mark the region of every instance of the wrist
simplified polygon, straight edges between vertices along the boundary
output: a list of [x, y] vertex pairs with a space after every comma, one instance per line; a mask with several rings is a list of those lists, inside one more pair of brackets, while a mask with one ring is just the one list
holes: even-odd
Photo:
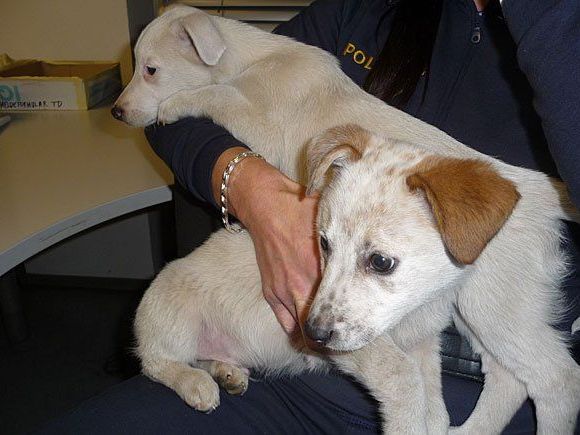
[[232, 213], [242, 224], [250, 230], [251, 224], [260, 219], [266, 218], [272, 208], [269, 204], [276, 192], [286, 189], [286, 177], [274, 167], [264, 160], [260, 159], [252, 158], [247, 160], [231, 175], [228, 199]]
[[[287, 190], [288, 179], [279, 171], [263, 159], [252, 157], [248, 157], [238, 162], [230, 173], [228, 182], [227, 191], [228, 214], [233, 215], [245, 226], [253, 221], [256, 214], [263, 218], [263, 213], [268, 213], [268, 206], [264, 204], [275, 191]], [[233, 147], [223, 152], [215, 163], [212, 173], [212, 193], [217, 204], [221, 205], [221, 188], [223, 174], [230, 162], [241, 153], [249, 151], [242, 147]]]
[[229, 163], [233, 158], [240, 153], [249, 150], [243, 147], [233, 147], [226, 150], [219, 156], [214, 165], [212, 172], [211, 183], [213, 197], [219, 208], [220, 203], [221, 189], [222, 177], [225, 170]]

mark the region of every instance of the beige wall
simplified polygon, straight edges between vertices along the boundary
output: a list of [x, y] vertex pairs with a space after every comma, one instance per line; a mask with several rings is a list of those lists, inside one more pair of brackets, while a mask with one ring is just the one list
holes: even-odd
[[130, 38], [128, 21], [127, 0], [0, 0], [0, 53], [5, 52], [14, 59], [29, 58], [42, 58], [56, 60], [87, 60], [120, 61], [124, 84], [131, 76], [132, 62], [129, 44]]

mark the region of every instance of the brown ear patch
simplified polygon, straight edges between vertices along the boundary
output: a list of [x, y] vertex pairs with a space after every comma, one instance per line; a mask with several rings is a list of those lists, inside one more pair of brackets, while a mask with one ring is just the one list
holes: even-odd
[[422, 190], [432, 209], [438, 229], [449, 252], [461, 264], [472, 264], [510, 216], [520, 196], [513, 182], [501, 177], [487, 162], [437, 157], [426, 159], [414, 168], [406, 180], [407, 184], [411, 191]]
[[338, 166], [346, 162], [360, 159], [364, 150], [371, 139], [371, 133], [359, 126], [354, 124], [347, 124], [345, 125], [331, 128], [311, 140], [307, 147], [308, 188], [306, 193], [310, 194], [318, 190], [323, 186], [329, 169], [333, 166]]

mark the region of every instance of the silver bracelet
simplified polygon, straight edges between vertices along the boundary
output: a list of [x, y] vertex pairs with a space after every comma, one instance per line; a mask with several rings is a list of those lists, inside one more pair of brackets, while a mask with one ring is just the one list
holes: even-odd
[[227, 195], [228, 191], [228, 184], [230, 176], [238, 163], [248, 157], [254, 157], [262, 159], [264, 157], [255, 152], [249, 151], [244, 151], [235, 156], [227, 165], [222, 175], [222, 180], [220, 192], [221, 212], [223, 224], [226, 230], [232, 233], [239, 233], [244, 231], [244, 229], [241, 225], [236, 223], [230, 224], [229, 220], [228, 203]]

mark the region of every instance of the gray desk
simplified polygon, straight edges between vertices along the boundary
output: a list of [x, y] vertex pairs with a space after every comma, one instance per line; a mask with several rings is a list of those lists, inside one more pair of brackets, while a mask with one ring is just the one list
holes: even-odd
[[12, 122], [0, 130], [0, 275], [2, 279], [0, 290], [0, 306], [5, 325], [10, 317], [19, 320], [18, 307], [13, 298], [17, 297], [12, 269], [30, 257], [64, 239], [115, 217], [171, 200], [172, 196], [169, 186], [174, 183], [171, 173], [150, 149], [141, 130], [131, 128], [111, 118], [109, 106], [87, 111], [61, 112], [11, 113]]

